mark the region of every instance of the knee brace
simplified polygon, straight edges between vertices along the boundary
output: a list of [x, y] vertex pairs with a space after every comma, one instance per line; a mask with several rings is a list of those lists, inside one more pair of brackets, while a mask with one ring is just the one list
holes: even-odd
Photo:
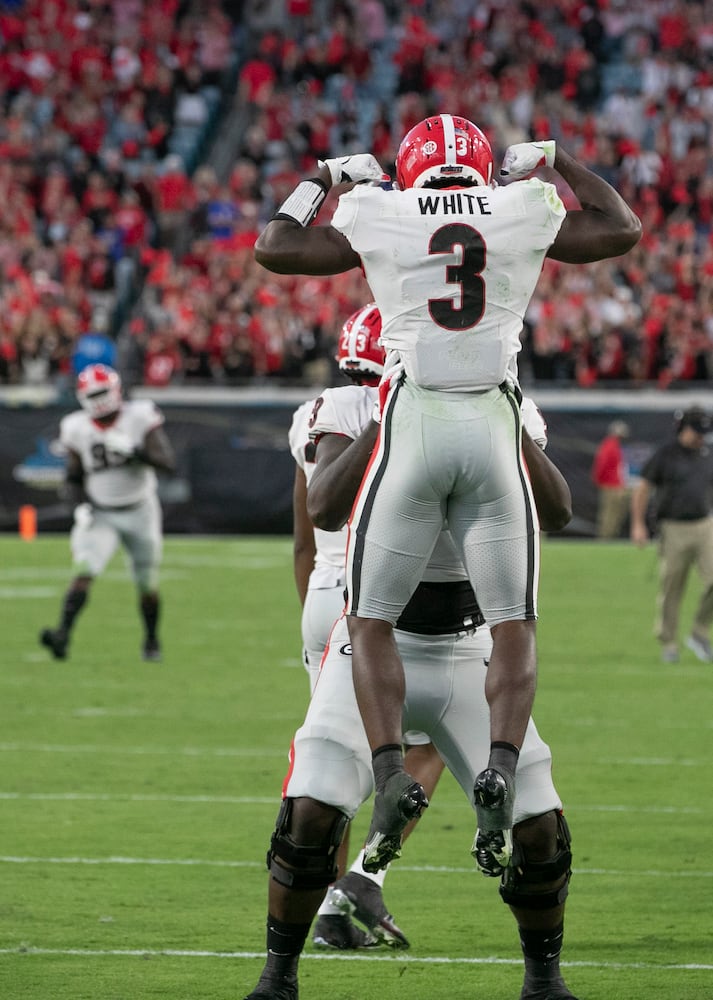
[[280, 808], [266, 861], [272, 878], [289, 889], [310, 890], [325, 888], [337, 879], [337, 851], [349, 821], [345, 814], [341, 814], [336, 818], [323, 843], [315, 846], [307, 846], [296, 843], [289, 832], [290, 821], [294, 799], [285, 798]]
[[[525, 909], [538, 910], [550, 909], [562, 904], [567, 899], [569, 882], [571, 875], [571, 837], [567, 823], [561, 812], [556, 811], [557, 825], [556, 850], [552, 857], [544, 861], [538, 862], [528, 860], [522, 847], [515, 842], [512, 862], [503, 874], [499, 891], [503, 901], [509, 905]], [[561, 883], [555, 888], [539, 891], [539, 887], [547, 883], [557, 883], [558, 879]]]

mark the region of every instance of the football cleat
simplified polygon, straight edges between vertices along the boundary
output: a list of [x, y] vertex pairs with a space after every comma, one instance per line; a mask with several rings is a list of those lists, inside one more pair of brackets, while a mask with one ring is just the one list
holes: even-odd
[[560, 977], [557, 981], [550, 983], [545, 983], [541, 987], [523, 988], [519, 1000], [578, 1000], [568, 989], [563, 980]]
[[404, 771], [398, 771], [388, 779], [382, 792], [376, 791], [374, 809], [364, 852], [362, 864], [365, 871], [374, 873], [386, 867], [392, 861], [401, 856], [402, 833], [410, 821], [419, 817], [429, 804], [423, 787]]
[[245, 1000], [298, 1000], [298, 988], [296, 976], [292, 975], [273, 982], [268, 977], [262, 977], [253, 991], [243, 999]]
[[151, 662], [160, 662], [162, 658], [160, 645], [157, 639], [146, 639], [142, 648], [142, 657], [144, 661]]
[[68, 644], [68, 633], [63, 629], [59, 628], [55, 630], [48, 628], [42, 630], [39, 637], [39, 641], [52, 652], [54, 659], [66, 659]]
[[313, 944], [319, 948], [329, 948], [339, 950], [356, 950], [378, 946], [379, 943], [375, 937], [355, 926], [348, 915], [340, 914], [318, 915], [313, 934]]
[[405, 949], [409, 947], [409, 941], [394, 921], [393, 917], [388, 912], [384, 903], [381, 888], [378, 884], [356, 872], [347, 872], [331, 889], [330, 900], [346, 917], [355, 919], [364, 925], [377, 942], [394, 949]]
[[510, 863], [513, 848], [512, 835], [513, 791], [509, 788], [505, 778], [496, 770], [490, 768], [483, 771], [477, 776], [474, 786], [474, 798], [478, 823], [476, 834], [471, 852], [480, 871], [487, 876], [498, 877]]

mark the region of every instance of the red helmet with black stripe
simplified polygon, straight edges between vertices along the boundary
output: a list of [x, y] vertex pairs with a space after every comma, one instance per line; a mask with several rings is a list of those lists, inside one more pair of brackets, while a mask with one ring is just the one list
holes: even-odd
[[440, 114], [425, 119], [412, 128], [401, 142], [396, 159], [396, 178], [400, 189], [452, 185], [485, 186], [490, 184], [493, 176], [493, 153], [486, 136], [474, 123], [462, 117], [445, 114]]

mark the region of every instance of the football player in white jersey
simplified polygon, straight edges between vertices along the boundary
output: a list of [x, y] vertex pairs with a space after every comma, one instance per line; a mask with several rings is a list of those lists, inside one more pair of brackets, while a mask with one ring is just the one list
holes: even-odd
[[[338, 843], [348, 821], [373, 789], [371, 756], [352, 685], [350, 645], [345, 617], [335, 623], [305, 720], [294, 738], [283, 800], [269, 854], [271, 876], [268, 893], [267, 958], [259, 983], [246, 1000], [293, 1000], [298, 996], [297, 962], [324, 888], [333, 874]], [[492, 644], [464, 570], [447, 530], [439, 538], [422, 580], [399, 619], [394, 634], [405, 666], [406, 686], [403, 728], [418, 727], [429, 734], [471, 803], [474, 780], [489, 754], [489, 710], [485, 695], [485, 677]], [[517, 921], [526, 966], [521, 1000], [574, 1000], [561, 975], [559, 963], [571, 861], [570, 836], [552, 780], [550, 752], [530, 719], [518, 762], [514, 838], [516, 863], [504, 871], [500, 892]], [[325, 390], [315, 408], [311, 431], [316, 465], [307, 494], [309, 515], [327, 530], [337, 530], [344, 523], [376, 444], [377, 426], [364, 416], [363, 398], [373, 403], [374, 389], [345, 387]], [[522, 441], [543, 526], [551, 530], [563, 528], [571, 514], [571, 498], [565, 481], [526, 432]], [[364, 921], [362, 894], [354, 870], [335, 883], [343, 912]], [[530, 400], [523, 404], [523, 421], [543, 448], [546, 441], [544, 423]]]
[[[315, 446], [310, 444], [310, 430], [318, 416], [322, 396], [304, 402], [294, 413], [288, 435], [288, 441], [295, 463], [295, 475], [293, 493], [293, 528], [295, 581], [303, 610], [301, 626], [306, 667], [310, 675], [310, 689], [314, 687], [319, 671], [319, 665], [332, 626], [343, 610], [346, 581], [345, 562], [347, 535], [346, 526], [339, 531], [323, 531], [313, 525], [306, 512], [307, 490], [315, 465], [311, 456]], [[384, 348], [380, 345], [381, 317], [374, 304], [370, 303], [352, 314], [343, 325], [340, 333], [336, 356], [339, 371], [356, 385], [377, 387], [384, 367]], [[359, 393], [366, 420], [370, 419], [374, 403], [367, 394]]]
[[[522, 459], [517, 357], [523, 317], [546, 257], [575, 264], [623, 255], [640, 240], [641, 223], [612, 186], [576, 161], [552, 140], [516, 144], [506, 150], [500, 174], [519, 183], [493, 184], [493, 151], [479, 127], [462, 117], [439, 113], [417, 124], [402, 140], [396, 159], [397, 190], [385, 190], [383, 170], [370, 153], [325, 160], [317, 176], [298, 184], [256, 241], [257, 262], [280, 273], [331, 274], [361, 266], [383, 318], [383, 344], [400, 358], [403, 374], [384, 381], [384, 408], [379, 441], [351, 515], [347, 562], [348, 618], [356, 693], [372, 751], [376, 790], [366, 864], [379, 868], [396, 856], [404, 826], [428, 804], [424, 791], [405, 770], [399, 740], [405, 680], [392, 629], [421, 576], [446, 520], [494, 639], [485, 689], [491, 718], [491, 755], [474, 788], [478, 827], [473, 851], [478, 867], [496, 876], [510, 863], [516, 767], [536, 689], [536, 632], [539, 547], [537, 514]], [[579, 199], [580, 209], [566, 211], [554, 184], [529, 176], [539, 167], [554, 168]], [[356, 184], [341, 196], [330, 226], [310, 226], [332, 184]]]
[[[295, 579], [303, 610], [301, 624], [304, 663], [310, 678], [310, 690], [314, 689], [331, 630], [344, 607], [347, 530], [345, 525], [336, 530], [325, 531], [314, 526], [307, 512], [307, 492], [315, 467], [315, 442], [310, 439], [311, 430], [320, 422], [320, 411], [325, 398], [323, 394], [302, 404], [295, 412], [288, 435], [289, 444], [295, 463], [293, 498], [293, 535]], [[318, 946], [350, 950], [384, 944], [393, 948], [408, 948], [409, 942], [384, 903], [382, 891], [386, 870], [365, 873], [362, 865], [363, 849], [354, 860], [348, 873], [329, 889], [319, 909], [313, 937]], [[380, 341], [381, 317], [374, 303], [369, 303], [351, 315], [344, 324], [340, 333], [336, 356], [339, 369], [356, 386], [339, 397], [348, 396], [350, 408], [349, 429], [354, 437], [370, 422], [384, 365], [385, 353]], [[431, 795], [445, 766], [429, 738], [423, 733], [412, 731], [404, 734], [405, 761], [409, 771]], [[338, 853], [338, 872], [342, 873], [348, 859], [349, 837], [347, 829]], [[344, 912], [346, 898], [358, 912], [366, 932], [355, 926]]]
[[162, 548], [162, 514], [158, 498], [156, 470], [171, 472], [175, 466], [173, 449], [163, 427], [164, 417], [153, 402], [147, 400], [123, 401], [119, 374], [108, 366], [97, 364], [85, 367], [77, 377], [76, 394], [82, 408], [61, 419], [59, 439], [67, 454], [64, 493], [75, 506], [70, 542], [74, 576], [63, 600], [59, 625], [41, 631], [40, 641], [56, 659], [66, 659], [72, 628], [86, 602], [92, 582], [102, 572], [120, 544], [130, 557], [144, 631], [141, 656], [150, 662], [162, 659], [158, 631], [160, 604], [158, 577]]

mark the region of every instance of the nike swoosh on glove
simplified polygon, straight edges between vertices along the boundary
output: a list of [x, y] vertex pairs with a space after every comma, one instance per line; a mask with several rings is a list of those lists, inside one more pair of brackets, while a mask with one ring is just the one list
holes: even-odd
[[363, 153], [336, 158], [328, 159], [324, 161], [318, 159], [318, 164], [320, 168], [325, 166], [329, 169], [333, 185], [350, 182], [380, 184], [391, 179], [385, 172], [371, 153]]
[[547, 166], [552, 167], [554, 163], [556, 150], [556, 140], [545, 140], [541, 141], [515, 144], [507, 147], [500, 170], [501, 176], [516, 180], [524, 178], [540, 167]]

